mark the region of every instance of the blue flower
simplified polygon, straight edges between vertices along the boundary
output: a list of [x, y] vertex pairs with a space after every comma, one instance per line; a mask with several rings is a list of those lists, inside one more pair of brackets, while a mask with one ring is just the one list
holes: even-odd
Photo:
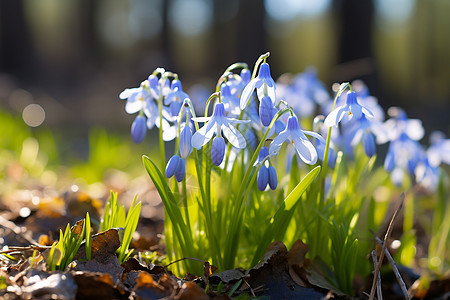
[[404, 133], [410, 138], [417, 141], [421, 139], [424, 135], [425, 131], [422, 125], [421, 120], [417, 119], [409, 119], [406, 113], [403, 109], [396, 107], [390, 107], [387, 113], [393, 117], [384, 123], [384, 128], [387, 133], [385, 137], [377, 136], [377, 143], [396, 140]]
[[360, 118], [354, 122], [350, 126], [346, 131], [346, 136], [350, 138], [350, 143], [353, 147], [359, 143], [362, 139], [365, 152], [367, 156], [372, 157], [376, 152], [375, 142], [374, 135], [378, 137], [383, 137], [387, 135], [382, 124], [378, 122], [367, 119], [363, 113]]
[[140, 143], [144, 140], [146, 133], [147, 130], [146, 121], [145, 117], [141, 115], [138, 115], [133, 122], [131, 128], [131, 135], [133, 140], [136, 144]]
[[260, 101], [259, 114], [261, 122], [264, 126], [269, 126], [272, 119], [274, 115], [274, 108], [273, 104], [271, 100], [268, 96], [264, 96]]
[[268, 158], [269, 156], [269, 152], [268, 148], [264, 146], [261, 149], [258, 155], [258, 159], [255, 165], [262, 164], [258, 171], [257, 178], [257, 186], [260, 191], [264, 191], [268, 184], [272, 190], [276, 189], [278, 180], [277, 181], [277, 176], [275, 168], [269, 164]]
[[324, 122], [324, 127], [338, 126], [338, 123], [342, 121], [347, 114], [349, 120], [353, 118], [360, 119], [363, 114], [372, 119], [373, 114], [366, 108], [358, 103], [355, 92], [350, 90], [347, 94], [346, 104], [337, 107], [332, 111], [330, 113], [326, 118]]
[[170, 178], [175, 175], [176, 180], [180, 183], [183, 179], [185, 174], [185, 161], [177, 155], [173, 155], [169, 160], [166, 166], [166, 168], [165, 173], [167, 178]]
[[181, 129], [179, 145], [180, 153], [181, 157], [185, 159], [189, 156], [193, 149], [191, 141], [192, 137], [192, 133], [191, 129], [189, 125], [187, 125], [187, 127], [185, 122], [182, 131]]
[[[323, 161], [324, 159], [325, 154], [326, 142], [324, 139], [315, 139], [316, 145], [316, 149], [320, 160]], [[332, 169], [334, 169], [336, 162], [336, 160], [337, 156], [335, 151], [333, 148], [332, 142], [330, 142], [330, 145], [328, 155], [328, 166]]]
[[316, 163], [318, 157], [317, 152], [315, 148], [311, 142], [306, 138], [305, 133], [318, 139], [323, 140], [322, 136], [314, 132], [306, 131], [301, 130], [299, 126], [298, 120], [296, 116], [289, 116], [286, 127], [279, 135], [275, 137], [269, 147], [269, 151], [271, 156], [277, 155], [283, 143], [287, 140], [294, 144], [295, 149], [300, 158], [306, 163], [311, 165]]
[[159, 112], [158, 107], [155, 101], [153, 100], [148, 100], [150, 101], [146, 101], [144, 105], [143, 110], [144, 113], [147, 118], [147, 126], [148, 130], [153, 128], [155, 124], [159, 127]]
[[245, 148], [246, 144], [245, 138], [242, 135], [234, 126], [233, 124], [238, 123], [247, 123], [248, 121], [239, 120], [232, 118], [226, 117], [224, 105], [223, 103], [217, 103], [214, 108], [213, 115], [210, 117], [203, 117], [191, 118], [197, 122], [208, 122], [192, 136], [192, 146], [197, 149], [199, 149], [209, 141], [213, 137], [214, 133], [220, 137], [222, 132], [228, 141], [235, 147], [239, 149]]
[[275, 83], [271, 76], [270, 71], [270, 66], [266, 63], [262, 63], [260, 67], [259, 72], [257, 77], [250, 81], [244, 89], [241, 96], [240, 103], [240, 108], [243, 109], [245, 108], [255, 88], [257, 89], [258, 98], [261, 99], [265, 96], [269, 96], [275, 106], [276, 102], [276, 88]]
[[406, 133], [402, 133], [399, 138], [391, 142], [384, 163], [384, 167], [386, 171], [391, 173], [391, 179], [397, 186], [401, 186], [404, 176], [404, 172], [408, 171], [410, 175], [413, 175], [416, 167], [421, 158], [422, 149], [419, 143], [409, 137]]
[[268, 183], [269, 177], [269, 172], [266, 166], [264, 165], [262, 165], [258, 171], [257, 178], [257, 184], [258, 188], [260, 191], [264, 191]]
[[125, 106], [125, 111], [129, 114], [133, 114], [138, 112], [142, 110], [145, 104], [146, 103], [154, 99], [153, 95], [146, 89], [144, 87], [145, 83], [141, 83], [141, 87], [137, 88], [126, 89], [119, 94], [119, 99], [127, 99], [127, 102]]
[[222, 162], [224, 157], [225, 151], [225, 142], [223, 138], [221, 137], [216, 136], [213, 140], [211, 148], [211, 157], [212, 161], [215, 166], [219, 166]]
[[221, 85], [221, 99], [223, 104], [224, 102], [225, 111], [230, 115], [238, 117], [241, 111], [239, 105], [239, 99], [237, 93], [232, 94], [231, 91], [230, 83], [225, 83]]
[[427, 154], [428, 160], [430, 165], [436, 167], [440, 165], [441, 163], [450, 164], [450, 139], [446, 139], [444, 133], [436, 131], [430, 135], [431, 145], [427, 150]]
[[426, 155], [423, 155], [422, 159], [417, 165], [415, 170], [415, 174], [416, 182], [428, 190], [433, 192], [437, 189], [439, 182], [440, 177], [439, 174], [439, 167], [431, 165]]
[[172, 118], [176, 118], [181, 108], [183, 102], [186, 98], [190, 97], [184, 92], [182, 88], [181, 81], [177, 80], [173, 80], [171, 86], [171, 90], [166, 96], [164, 99], [164, 104], [168, 106], [169, 106], [169, 111]]

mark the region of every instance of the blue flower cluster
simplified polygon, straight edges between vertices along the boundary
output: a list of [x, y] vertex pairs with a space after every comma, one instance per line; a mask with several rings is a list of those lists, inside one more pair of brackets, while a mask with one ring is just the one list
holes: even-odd
[[[177, 75], [158, 68], [137, 88], [125, 89], [118, 97], [128, 100], [124, 109], [130, 114], [138, 113], [131, 127], [131, 135], [134, 142], [139, 143], [144, 140], [147, 129], [151, 129], [156, 125], [162, 132], [162, 139], [167, 142], [177, 138], [177, 151], [166, 164], [166, 177], [175, 177], [179, 183], [185, 176], [185, 162], [194, 148], [200, 149], [210, 142], [210, 156], [213, 164], [222, 168], [228, 168], [239, 151], [254, 151], [262, 136], [267, 136], [258, 158], [257, 187], [262, 191], [268, 187], [275, 189], [278, 181], [276, 172], [270, 161], [272, 157], [277, 156], [283, 144], [288, 145], [288, 162], [295, 154], [304, 163], [312, 165], [325, 158], [327, 134], [331, 132], [327, 164], [333, 168], [335, 164], [337, 151], [341, 151], [351, 158], [355, 147], [361, 143], [367, 157], [376, 156], [376, 144], [390, 143], [384, 166], [395, 184], [402, 185], [405, 173], [413, 176], [416, 181], [431, 189], [437, 188], [438, 168], [441, 163], [450, 163], [450, 141], [442, 134], [433, 135], [432, 146], [426, 151], [418, 142], [423, 136], [424, 132], [421, 121], [407, 118], [406, 113], [398, 108], [392, 108], [387, 112], [392, 118], [384, 122], [384, 113], [376, 98], [371, 96], [366, 86], [359, 81], [354, 82], [347, 93], [340, 92], [333, 102], [326, 89], [317, 77], [315, 70], [311, 69], [292, 77], [282, 76], [277, 83], [272, 78], [269, 65], [265, 60], [259, 65], [259, 73], [253, 78], [249, 68], [243, 67], [239, 74], [227, 70], [220, 78], [216, 92], [207, 100], [207, 105], [213, 105], [212, 116], [197, 117], [189, 95], [183, 91], [181, 83]], [[315, 124], [312, 131], [303, 130], [301, 125]], [[317, 113], [323, 113], [326, 117], [317, 116], [312, 123], [312, 117]], [[230, 159], [225, 167], [225, 157]], [[328, 130], [334, 126], [338, 130]]]

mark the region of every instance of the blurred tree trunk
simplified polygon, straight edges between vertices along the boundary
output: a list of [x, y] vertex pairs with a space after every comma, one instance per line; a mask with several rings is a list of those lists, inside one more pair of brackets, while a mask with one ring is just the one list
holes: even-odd
[[0, 71], [15, 76], [17, 80], [29, 82], [33, 77], [33, 71], [35, 70], [36, 60], [29, 30], [25, 19], [24, 8], [24, 4], [22, 0], [9, 1], [1, 0], [0, 3]]

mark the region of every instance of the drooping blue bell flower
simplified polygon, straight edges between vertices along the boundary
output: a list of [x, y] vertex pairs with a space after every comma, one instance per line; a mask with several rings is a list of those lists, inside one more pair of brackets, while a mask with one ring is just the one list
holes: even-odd
[[144, 139], [146, 135], [147, 129], [146, 122], [146, 118], [142, 115], [138, 115], [133, 122], [131, 128], [131, 135], [133, 140], [136, 144], [141, 143]]
[[339, 121], [340, 123], [347, 114], [349, 120], [355, 118], [356, 120], [360, 119], [363, 114], [367, 117], [373, 118], [373, 114], [366, 108], [358, 103], [355, 91], [348, 91], [347, 96], [346, 103], [342, 105], [337, 107], [325, 118], [324, 125], [326, 127], [336, 126], [337, 128]]
[[222, 162], [224, 157], [225, 151], [225, 140], [221, 137], [215, 136], [212, 142], [211, 151], [211, 157], [212, 161], [215, 166], [219, 166]]
[[174, 175], [178, 168], [181, 158], [177, 155], [173, 155], [169, 160], [166, 166], [166, 168], [165, 173], [167, 178], [171, 178]]
[[266, 166], [264, 165], [262, 165], [258, 171], [257, 178], [257, 184], [258, 188], [260, 191], [264, 191], [268, 183], [269, 177], [269, 172]]
[[273, 166], [269, 166], [268, 169], [269, 178], [268, 183], [271, 189], [274, 190], [276, 189], [278, 181], [276, 171], [274, 167]]
[[245, 138], [242, 135], [235, 127], [233, 124], [241, 123], [245, 123], [250, 122], [245, 120], [239, 120], [232, 118], [228, 118], [225, 113], [224, 103], [217, 103], [214, 108], [213, 115], [210, 117], [201, 117], [193, 118], [191, 119], [197, 122], [207, 122], [192, 136], [192, 146], [197, 149], [199, 149], [209, 141], [213, 137], [214, 133], [219, 136], [221, 130], [226, 139], [235, 147], [239, 149], [245, 148], [246, 144]]
[[261, 122], [264, 126], [269, 126], [271, 121], [272, 121], [273, 115], [273, 104], [271, 100], [268, 96], [264, 96], [260, 101], [259, 114]]
[[179, 146], [180, 152], [181, 157], [185, 159], [189, 156], [193, 149], [191, 141], [192, 137], [192, 132], [190, 127], [189, 124], [184, 123], [184, 127], [181, 131], [180, 136]]
[[311, 142], [306, 138], [305, 133], [316, 138], [323, 140], [322, 136], [314, 132], [301, 130], [299, 126], [297, 116], [290, 116], [287, 123], [286, 128], [277, 136], [273, 140], [269, 147], [269, 152], [271, 156], [277, 155], [283, 143], [287, 141], [287, 140], [294, 144], [295, 149], [300, 158], [307, 164], [312, 164], [316, 163], [318, 157], [317, 152], [315, 148]]
[[177, 155], [173, 155], [169, 160], [166, 166], [166, 168], [165, 173], [167, 178], [172, 178], [170, 177], [175, 176], [176, 180], [180, 183], [183, 179], [185, 174], [185, 161]]
[[271, 99], [273, 104], [276, 105], [277, 103], [276, 92], [276, 88], [275, 83], [271, 76], [270, 71], [270, 66], [266, 63], [262, 63], [260, 67], [259, 72], [257, 77], [250, 81], [244, 89], [241, 96], [240, 103], [240, 108], [243, 109], [245, 108], [253, 92], [256, 88], [258, 96], [260, 100], [265, 96], [267, 96]]

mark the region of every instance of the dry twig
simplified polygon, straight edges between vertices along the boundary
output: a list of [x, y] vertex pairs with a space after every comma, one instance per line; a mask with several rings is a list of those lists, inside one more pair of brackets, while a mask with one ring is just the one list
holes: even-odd
[[[377, 298], [378, 300], [382, 300], [383, 298], [382, 299], [381, 281], [381, 276], [378, 276], [377, 283]], [[371, 253], [372, 259], [374, 264], [374, 268], [376, 268], [378, 264], [376, 250], [373, 250]]]
[[[394, 260], [386, 247], [385, 252], [386, 258], [387, 258], [393, 270], [395, 276], [400, 286], [405, 299], [409, 300], [410, 298], [406, 285], [403, 280]], [[378, 237], [377, 237], [373, 231], [371, 231], [373, 235], [374, 234], [376, 242], [381, 246], [383, 246], [383, 241]]]
[[402, 193], [400, 202], [398, 207], [395, 211], [389, 224], [387, 231], [385, 235], [384, 240], [381, 251], [379, 261], [375, 270], [372, 286], [371, 291], [369, 298], [369, 300], [373, 300], [374, 298], [377, 279], [379, 274], [386, 250], [387, 242], [389, 239], [393, 229], [393, 225], [397, 217], [399, 212], [403, 205], [405, 197], [405, 193]]

